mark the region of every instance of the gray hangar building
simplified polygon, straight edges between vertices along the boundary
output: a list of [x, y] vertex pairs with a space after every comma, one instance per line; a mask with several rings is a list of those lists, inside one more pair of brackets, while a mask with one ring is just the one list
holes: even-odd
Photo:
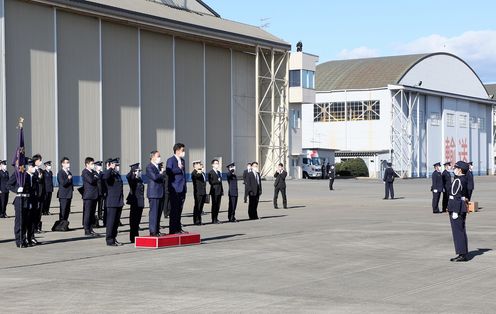
[[287, 154], [287, 81], [290, 44], [257, 27], [224, 19], [203, 1], [181, 0], [0, 0], [1, 19], [0, 26], [1, 59], [0, 84], [0, 131], [0, 156], [10, 160], [17, 146], [17, 123], [20, 116], [25, 118], [24, 129], [27, 155], [39, 153], [56, 164], [64, 156], [71, 158], [72, 171], [76, 175], [81, 172], [86, 155], [101, 159], [120, 156], [124, 173], [128, 165], [140, 161], [147, 164], [150, 150], [160, 149], [163, 158], [171, 156], [174, 142], [181, 142], [187, 145], [187, 165], [198, 158], [209, 165], [211, 158], [222, 157], [224, 166], [232, 161], [242, 165], [249, 161], [260, 160], [264, 173], [272, 172], [277, 162], [285, 162]]

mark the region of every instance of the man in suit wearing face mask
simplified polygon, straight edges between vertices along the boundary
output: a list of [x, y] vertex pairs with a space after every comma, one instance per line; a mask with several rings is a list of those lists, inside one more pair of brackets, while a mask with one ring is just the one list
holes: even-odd
[[70, 162], [69, 158], [65, 157], [61, 161], [61, 167], [62, 169], [58, 172], [57, 177], [59, 188], [57, 195], [59, 199], [60, 206], [59, 221], [68, 221], [73, 194], [73, 190], [74, 190], [72, 173], [70, 171]]
[[147, 197], [149, 200], [150, 211], [149, 212], [149, 228], [150, 236], [161, 236], [160, 229], [160, 219], [164, 198], [164, 185], [166, 181], [166, 175], [164, 167], [160, 167], [161, 161], [161, 157], [160, 152], [155, 150], [150, 153], [150, 162], [146, 168], [146, 174], [149, 180], [147, 191]]
[[44, 176], [43, 174], [45, 185], [45, 195], [42, 210], [42, 214], [45, 215], [49, 215], [50, 213], [50, 209], [52, 197], [52, 194], [54, 189], [53, 185], [53, 181], [52, 162], [48, 161], [44, 163], [45, 168], [43, 172]]
[[82, 172], [83, 188], [84, 189], [82, 197], [83, 197], [83, 225], [85, 232], [85, 236], [97, 236], [93, 229], [96, 207], [98, 198], [98, 184], [99, 176], [95, 170], [94, 159], [88, 156], [85, 160], [85, 168]]
[[218, 215], [221, 205], [221, 201], [223, 194], [222, 175], [220, 171], [220, 165], [219, 160], [215, 159], [212, 162], [212, 169], [208, 175], [208, 180], [210, 185], [211, 205], [211, 216], [213, 224], [220, 224], [220, 221], [218, 219]]
[[170, 205], [169, 226], [170, 232], [171, 234], [186, 233], [182, 228], [181, 219], [182, 212], [187, 190], [185, 173], [186, 175], [185, 162], [184, 158], [185, 156], [185, 145], [181, 143], [176, 143], [173, 148], [174, 155], [167, 160], [166, 167], [166, 172], [168, 176], [169, 198]]
[[248, 175], [247, 180], [249, 196], [249, 200], [248, 213], [250, 220], [259, 219], [257, 210], [260, 196], [262, 193], [262, 185], [258, 162], [252, 162], [252, 171]]

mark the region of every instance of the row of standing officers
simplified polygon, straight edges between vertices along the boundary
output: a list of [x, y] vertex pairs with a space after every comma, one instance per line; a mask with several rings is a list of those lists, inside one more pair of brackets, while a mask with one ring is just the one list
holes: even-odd
[[[130, 190], [126, 200], [123, 193], [123, 181], [120, 174], [120, 163], [118, 158], [111, 158], [104, 163], [89, 157], [85, 159], [85, 167], [81, 174], [83, 185], [77, 189], [82, 194], [83, 204], [83, 216], [82, 223], [86, 237], [99, 237], [92, 228], [99, 227], [101, 219], [106, 230], [106, 243], [110, 246], [122, 245], [117, 239], [118, 228], [124, 203], [131, 205], [129, 218], [131, 243], [138, 236], [145, 200], [145, 185], [141, 175], [142, 171], [139, 162], [130, 166], [130, 171], [126, 176]], [[18, 186], [15, 174], [9, 177], [6, 167], [6, 161], [0, 161], [0, 217], [6, 217], [6, 207], [8, 200], [9, 191], [16, 193], [14, 204], [16, 215], [14, 231], [17, 247], [27, 247], [39, 244], [34, 235], [42, 229], [41, 216], [49, 214], [53, 190], [53, 174], [50, 161], [44, 163], [46, 169], [41, 169], [42, 159], [41, 155], [35, 155], [26, 162], [26, 181], [23, 188]], [[186, 197], [185, 148], [184, 144], [178, 143], [173, 147], [174, 155], [163, 164], [159, 151], [150, 152], [150, 161], [145, 170], [149, 180], [146, 195], [149, 201], [149, 232], [151, 236], [161, 236], [160, 221], [162, 214], [169, 219], [169, 230], [170, 234], [185, 233], [181, 220], [183, 207]], [[202, 216], [204, 203], [212, 203], [211, 217], [214, 224], [220, 223], [218, 216], [224, 192], [219, 160], [213, 159], [212, 170], [206, 175], [202, 161], [194, 161], [191, 176], [193, 183], [194, 206], [193, 221], [195, 225], [202, 225]], [[69, 158], [65, 157], [60, 161], [61, 169], [56, 176], [59, 186], [57, 196], [60, 205], [59, 218], [52, 227], [53, 231], [69, 231], [69, 218], [74, 189], [74, 181]], [[257, 209], [260, 196], [262, 192], [262, 181], [257, 162], [248, 164], [243, 174], [243, 183], [245, 187], [245, 204], [249, 200], [248, 213], [250, 219], [259, 219]], [[228, 222], [238, 222], [235, 215], [238, 199], [238, 179], [235, 172], [235, 163], [227, 165], [228, 195], [229, 199], [228, 214]], [[274, 208], [278, 208], [277, 204], [278, 194], [282, 194], [284, 208], [287, 208], [286, 189], [285, 181], [287, 173], [281, 163], [275, 174]], [[211, 190], [207, 193], [207, 181]]]

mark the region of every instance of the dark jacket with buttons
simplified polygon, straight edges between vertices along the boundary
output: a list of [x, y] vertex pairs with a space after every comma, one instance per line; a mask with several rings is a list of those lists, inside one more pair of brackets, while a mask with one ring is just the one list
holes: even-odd
[[[74, 190], [73, 181], [72, 175], [70, 171], [67, 174], [64, 170], [60, 170], [57, 175], [58, 185], [59, 183], [59, 189], [57, 195], [58, 199], [72, 199]], [[68, 175], [71, 175], [71, 178], [69, 179]]]
[[121, 177], [119, 173], [118, 173], [112, 169], [107, 169], [109, 170], [104, 171], [102, 177], [107, 187], [107, 192], [106, 203], [107, 207], [120, 208], [124, 206], [123, 186], [123, 182]]
[[98, 198], [98, 183], [99, 177], [96, 171], [92, 171], [87, 169], [82, 170], [83, 190], [84, 188], [83, 196], [83, 200], [97, 200]]

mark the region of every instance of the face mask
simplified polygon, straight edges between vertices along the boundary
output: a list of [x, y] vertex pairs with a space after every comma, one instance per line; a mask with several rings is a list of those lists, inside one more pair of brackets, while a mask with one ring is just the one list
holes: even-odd
[[120, 166], [116, 166], [115, 169], [116, 172], [119, 172], [120, 170]]
[[46, 170], [49, 171], [51, 170], [51, 166], [46, 166]]
[[217, 170], [219, 167], [219, 165], [218, 164], [214, 164], [212, 165], [213, 169]]
[[186, 157], [185, 156], [185, 152], [184, 151], [182, 152], [178, 155], [182, 158]]
[[95, 169], [95, 165], [93, 163], [91, 166], [90, 164], [90, 169], [93, 170]]
[[233, 168], [229, 171], [232, 173], [236, 172], [235, 171], [235, 169]]
[[0, 169], [3, 170], [7, 169], [6, 168], [6, 166], [4, 165], [0, 165]]
[[137, 171], [136, 173], [136, 177], [139, 177], [137, 178], [141, 177], [141, 171]]
[[95, 170], [97, 171], [101, 171], [102, 167], [100, 166], [95, 166]]
[[258, 172], [258, 167], [252, 167], [252, 171]]
[[157, 157], [155, 161], [156, 164], [160, 164], [161, 162], [161, 157]]
[[70, 164], [66, 164], [66, 170], [70, 170]]

